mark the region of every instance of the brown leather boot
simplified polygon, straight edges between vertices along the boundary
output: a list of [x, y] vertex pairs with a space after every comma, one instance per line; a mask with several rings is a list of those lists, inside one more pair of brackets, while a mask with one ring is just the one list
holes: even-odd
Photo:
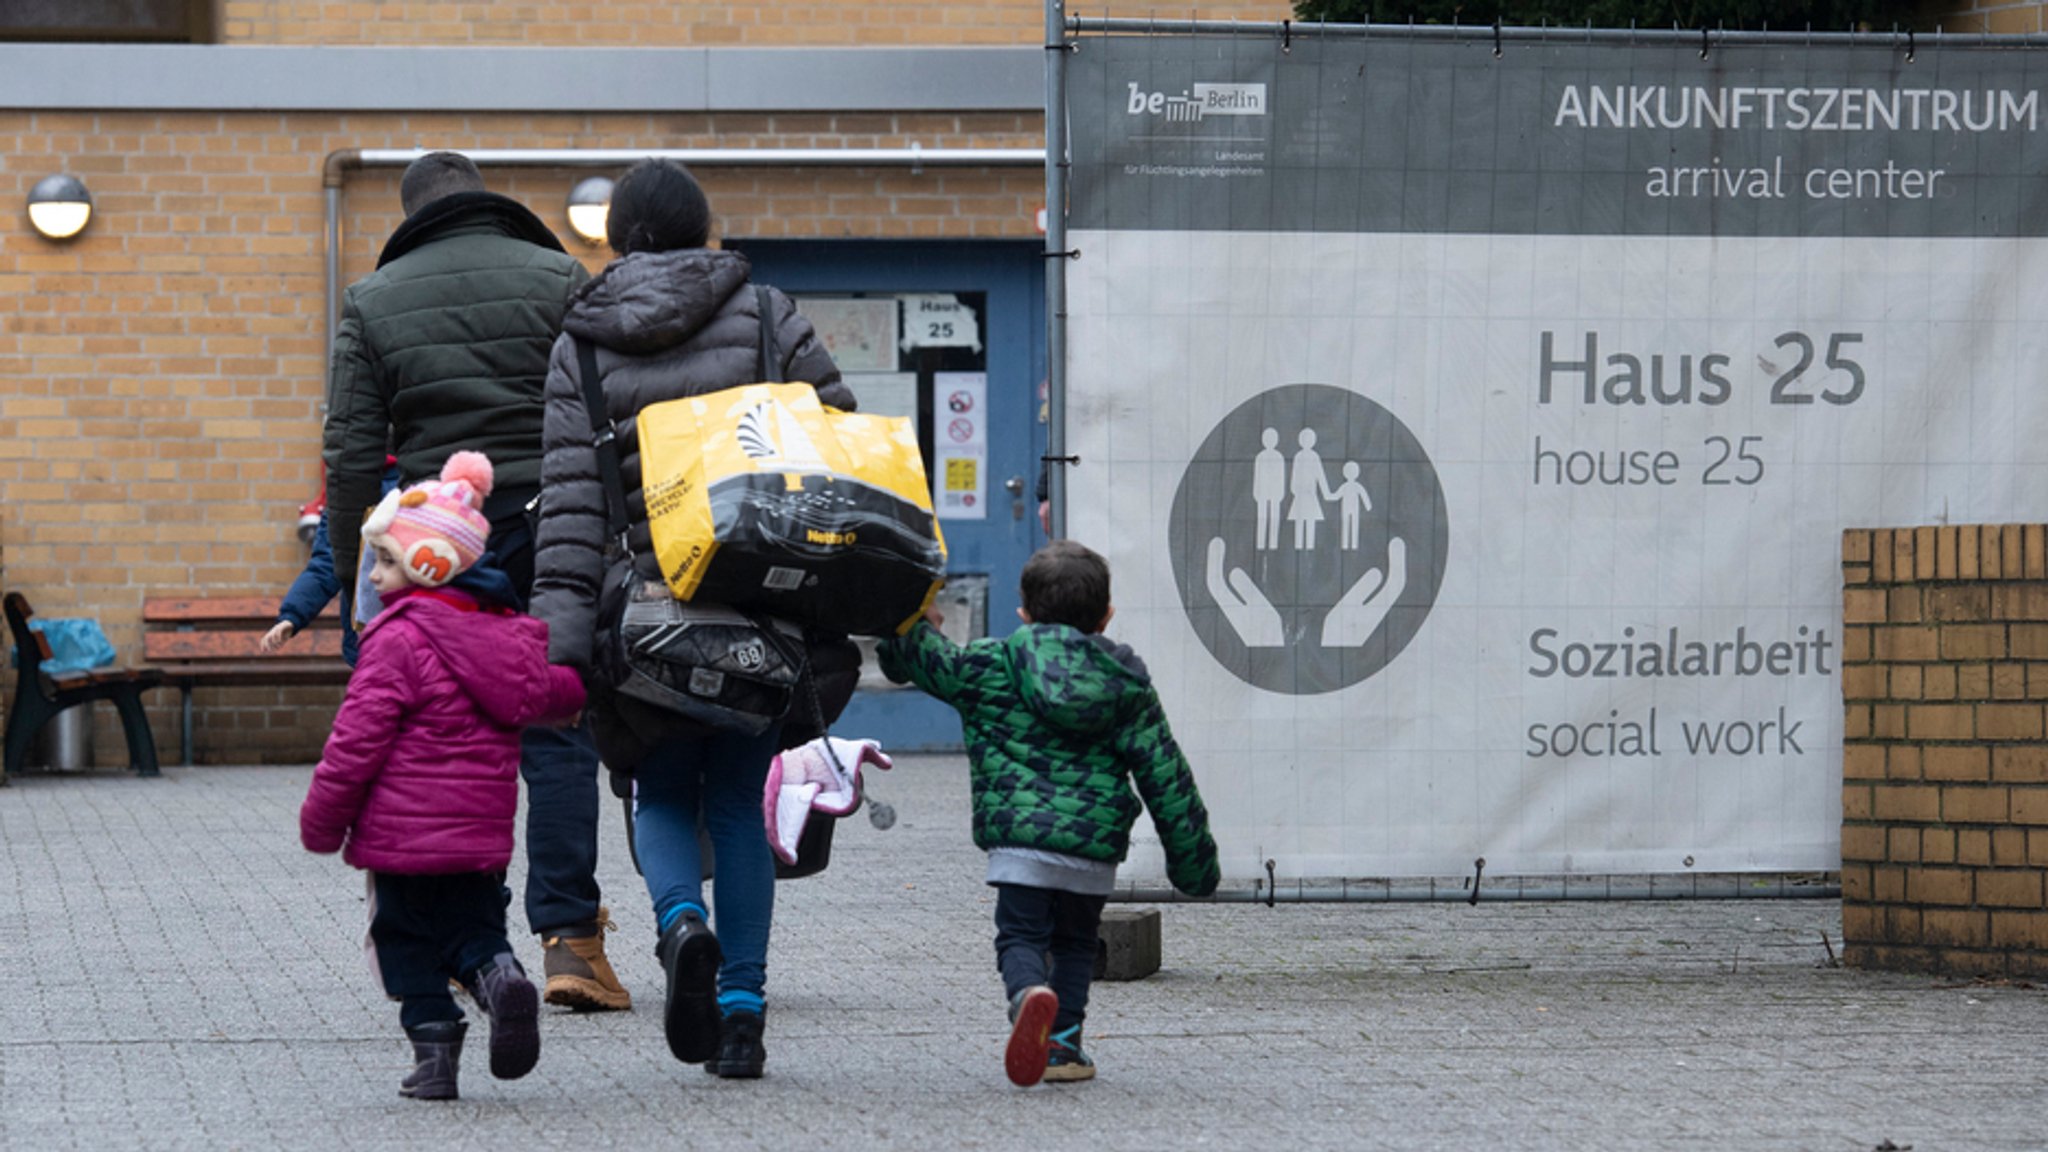
[[622, 1011], [631, 1009], [631, 995], [621, 984], [607, 958], [604, 945], [604, 935], [615, 927], [609, 918], [608, 908], [601, 907], [596, 921], [564, 928], [559, 934], [543, 935], [543, 957], [546, 980], [544, 998], [547, 1003], [568, 1007], [576, 1011]]

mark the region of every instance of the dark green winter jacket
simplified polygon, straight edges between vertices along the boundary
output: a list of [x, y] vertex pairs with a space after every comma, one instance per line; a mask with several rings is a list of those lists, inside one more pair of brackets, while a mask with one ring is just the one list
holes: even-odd
[[1112, 864], [1124, 860], [1142, 797], [1164, 849], [1169, 881], [1180, 891], [1201, 897], [1216, 890], [1221, 870], [1205, 807], [1143, 664], [1129, 648], [1064, 625], [1026, 625], [1008, 637], [956, 645], [923, 622], [904, 636], [883, 641], [879, 666], [892, 681], [913, 683], [960, 712], [970, 760], [973, 840], [979, 848], [1029, 847]]
[[454, 450], [483, 451], [494, 465], [496, 485], [484, 511], [495, 522], [515, 513], [538, 491], [542, 450], [543, 396], [550, 354], [572, 292], [590, 278], [540, 220], [518, 202], [489, 192], [467, 192], [438, 199], [407, 218], [386, 244], [375, 271], [347, 289], [333, 351], [324, 442], [328, 507], [337, 576], [344, 591], [354, 589], [362, 518], [380, 497], [388, 428], [404, 485], [434, 477]]

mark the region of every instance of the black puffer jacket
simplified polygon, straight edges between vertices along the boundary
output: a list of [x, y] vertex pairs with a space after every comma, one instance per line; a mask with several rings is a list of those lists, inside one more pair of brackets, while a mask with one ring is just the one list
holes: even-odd
[[401, 484], [435, 477], [451, 453], [464, 448], [488, 454], [495, 469], [495, 489], [484, 510], [495, 521], [516, 513], [539, 487], [542, 398], [549, 354], [574, 291], [590, 277], [538, 218], [517, 201], [488, 192], [466, 192], [435, 200], [407, 219], [385, 245], [377, 270], [347, 289], [334, 347], [324, 439], [328, 508], [337, 577], [345, 595], [355, 587], [362, 517], [382, 497], [387, 429], [393, 430]]
[[[745, 256], [717, 249], [628, 254], [612, 263], [578, 292], [564, 321], [564, 335], [554, 346], [547, 382], [542, 477], [543, 493], [531, 611], [550, 625], [550, 661], [584, 669], [590, 668], [605, 545], [606, 509], [573, 337], [597, 344], [602, 391], [616, 431], [628, 512], [630, 545], [644, 576], [658, 582], [662, 577], [653, 555], [643, 496], [636, 416], [651, 404], [759, 381], [760, 315]], [[784, 380], [811, 382], [827, 406], [853, 411], [856, 402], [809, 322], [781, 292], [768, 290]]]

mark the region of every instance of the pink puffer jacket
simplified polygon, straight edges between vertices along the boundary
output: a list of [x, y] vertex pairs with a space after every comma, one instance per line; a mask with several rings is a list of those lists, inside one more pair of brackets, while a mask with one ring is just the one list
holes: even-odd
[[547, 625], [523, 614], [485, 607], [458, 589], [443, 588], [402, 593], [363, 632], [361, 656], [301, 812], [301, 842], [316, 854], [343, 850], [345, 860], [356, 867], [398, 874], [439, 874], [504, 870], [513, 850], [521, 730], [530, 725], [566, 720], [584, 705], [585, 693], [575, 672], [547, 664]]

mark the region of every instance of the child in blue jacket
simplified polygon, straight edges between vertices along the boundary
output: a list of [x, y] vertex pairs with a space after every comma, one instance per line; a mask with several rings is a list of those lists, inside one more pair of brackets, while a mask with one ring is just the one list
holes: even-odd
[[[259, 640], [259, 649], [266, 654], [275, 652], [318, 617], [340, 592], [340, 585], [334, 570], [327, 510], [322, 508], [308, 563], [289, 588], [280, 605], [278, 623]], [[352, 668], [357, 662], [358, 629], [344, 626], [342, 644], [344, 661]], [[397, 486], [398, 474], [395, 458], [387, 456], [387, 465], [383, 477], [383, 491], [387, 494]]]

